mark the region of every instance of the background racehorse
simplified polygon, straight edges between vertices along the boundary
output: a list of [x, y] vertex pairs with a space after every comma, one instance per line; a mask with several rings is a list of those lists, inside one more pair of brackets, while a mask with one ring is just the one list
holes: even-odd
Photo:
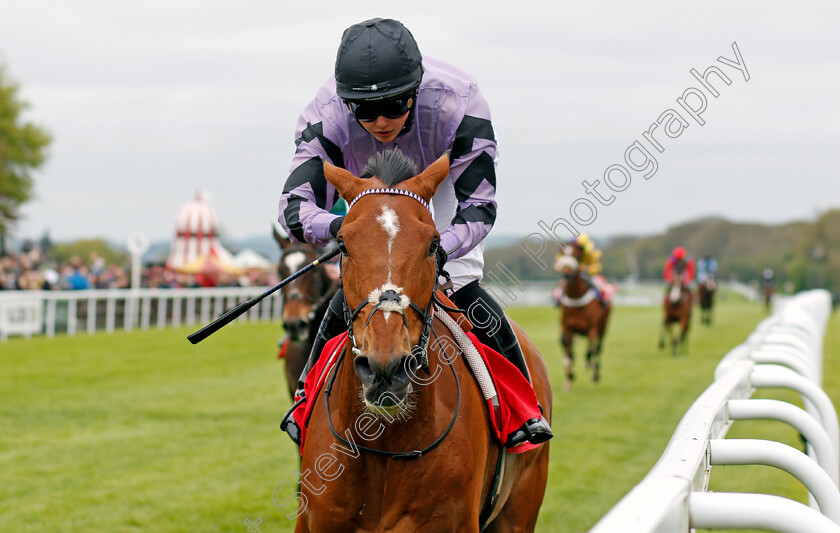
[[[296, 279], [281, 289], [282, 301], [282, 319], [286, 335], [280, 346], [281, 354], [285, 361], [285, 370], [290, 396], [293, 400], [299, 378], [308, 358], [321, 321], [327, 309], [330, 300], [337, 290], [338, 286], [337, 275], [330, 272], [335, 266], [327, 263]], [[320, 247], [308, 244], [295, 244], [277, 232], [276, 227], [272, 233], [282, 252], [278, 267], [279, 279], [284, 279], [317, 258], [324, 252]]]
[[583, 251], [578, 245], [569, 245], [555, 263], [555, 268], [561, 275], [561, 287], [557, 298], [562, 311], [560, 321], [561, 337], [560, 341], [564, 351], [564, 361], [566, 372], [565, 389], [570, 390], [574, 379], [573, 362], [573, 335], [582, 335], [588, 338], [588, 348], [586, 358], [587, 367], [593, 370], [592, 379], [596, 383], [600, 378], [600, 357], [602, 345], [612, 304], [600, 300], [594, 287], [581, 275], [580, 262]]
[[712, 312], [716, 287], [716, 280], [714, 274], [708, 273], [704, 282], [699, 283], [699, 300], [701, 311], [701, 322], [706, 325], [711, 325], [713, 316], [713, 312]]
[[[673, 355], [677, 355], [687, 350], [686, 340], [689, 328], [693, 301], [692, 291], [683, 283], [683, 273], [674, 274], [674, 279], [664, 299], [663, 304], [664, 315], [659, 344], [660, 349], [664, 349], [666, 334], [669, 337]], [[673, 333], [673, 324], [679, 324], [679, 336]]]
[[[451, 334], [438, 318], [428, 322], [436, 279], [436, 252], [440, 238], [428, 209], [416, 198], [393, 193], [361, 194], [369, 189], [396, 186], [427, 202], [448, 173], [448, 159], [444, 156], [419, 175], [403, 181], [389, 164], [368, 179], [360, 179], [325, 162], [325, 176], [351, 205], [338, 237], [342, 249], [341, 270], [353, 336], [325, 387], [309, 401], [315, 402], [303, 448], [302, 471], [312, 475], [301, 487], [301, 509], [296, 531], [325, 533], [353, 531], [415, 532], [420, 531], [478, 533], [482, 519], [491, 521], [485, 531], [533, 531], [545, 489], [548, 463], [548, 442], [522, 454], [506, 454], [489, 428], [487, 404], [463, 359], [452, 349]], [[514, 324], [546, 420], [551, 420], [551, 391], [546, 368], [533, 342]], [[499, 457], [505, 458], [500, 493], [492, 515], [482, 516], [491, 493]], [[418, 346], [425, 323], [431, 324], [431, 341], [428, 346], [428, 374], [418, 368]], [[409, 177], [417, 172], [404, 160]]]
[[766, 313], [770, 313], [772, 306], [772, 302], [775, 291], [774, 286], [771, 282], [764, 282], [762, 289], [762, 297]]

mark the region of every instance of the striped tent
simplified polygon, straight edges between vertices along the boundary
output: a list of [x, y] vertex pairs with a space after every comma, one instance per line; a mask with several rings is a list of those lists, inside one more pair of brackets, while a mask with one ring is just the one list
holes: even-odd
[[215, 260], [221, 265], [233, 265], [233, 255], [223, 247], [218, 238], [218, 219], [214, 210], [208, 203], [210, 195], [206, 190], [200, 189], [196, 194], [195, 199], [184, 205], [179, 212], [176, 218], [175, 236], [166, 265], [170, 269], [181, 270], [185, 265], [194, 264], [199, 259], [213, 255]]

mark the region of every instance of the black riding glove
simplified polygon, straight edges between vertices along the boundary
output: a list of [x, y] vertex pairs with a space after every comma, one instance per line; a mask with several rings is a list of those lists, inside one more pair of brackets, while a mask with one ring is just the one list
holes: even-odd
[[438, 274], [443, 273], [443, 269], [447, 259], [447, 254], [443, 247], [439, 243], [436, 250], [436, 256], [437, 270]]

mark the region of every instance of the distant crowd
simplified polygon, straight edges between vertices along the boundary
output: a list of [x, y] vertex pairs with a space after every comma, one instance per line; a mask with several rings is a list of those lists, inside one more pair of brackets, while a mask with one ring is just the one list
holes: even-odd
[[[131, 288], [131, 272], [129, 267], [109, 264], [102, 258], [93, 253], [86, 261], [76, 255], [65, 262], [47, 258], [37, 246], [17, 253], [9, 253], [0, 257], [0, 290], [67, 290], [120, 289]], [[222, 273], [212, 275], [179, 273], [160, 265], [142, 266], [140, 286], [148, 288], [171, 288], [265, 286], [277, 283], [277, 277], [273, 272], [253, 271], [242, 275], [234, 276]]]

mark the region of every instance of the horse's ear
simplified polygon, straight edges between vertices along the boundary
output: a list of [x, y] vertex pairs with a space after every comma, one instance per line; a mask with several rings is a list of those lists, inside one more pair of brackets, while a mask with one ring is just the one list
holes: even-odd
[[273, 225], [272, 228], [273, 237], [280, 247], [282, 249], [284, 249], [291, 245], [291, 240], [288, 238], [283, 236], [277, 229], [276, 225]]
[[404, 188], [420, 195], [427, 203], [435, 193], [438, 187], [448, 174], [450, 166], [449, 153], [446, 153], [430, 165], [420, 174], [403, 182]]
[[328, 182], [332, 184], [348, 204], [352, 202], [371, 182], [357, 177], [345, 169], [338, 167], [324, 160], [324, 173]]

